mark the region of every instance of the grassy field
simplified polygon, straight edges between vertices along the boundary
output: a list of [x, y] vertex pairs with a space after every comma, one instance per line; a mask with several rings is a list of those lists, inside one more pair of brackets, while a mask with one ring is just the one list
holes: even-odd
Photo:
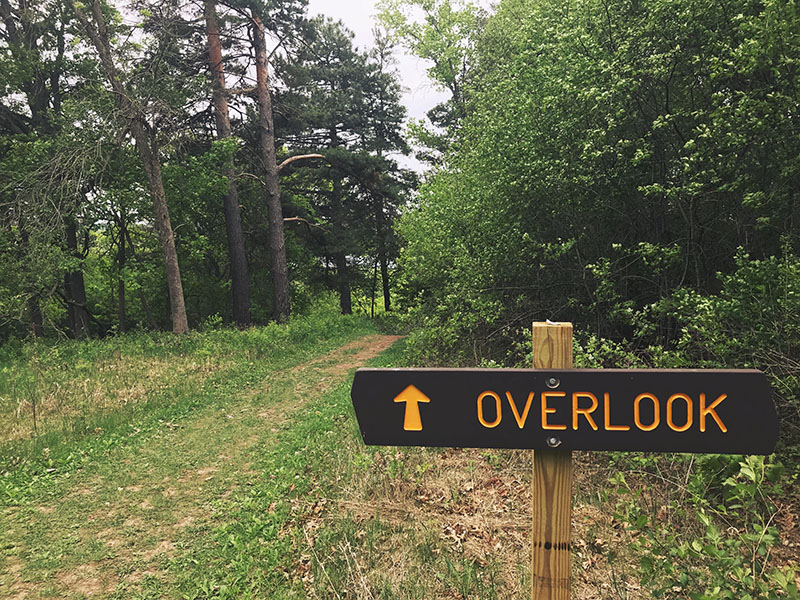
[[[4, 357], [2, 391], [3, 431], [0, 521], [0, 598], [262, 598], [509, 599], [529, 596], [530, 452], [371, 448], [362, 445], [349, 400], [352, 370], [361, 365], [402, 366], [404, 341], [377, 333], [368, 321], [316, 315], [286, 327], [198, 333], [183, 337], [134, 335], [84, 344], [64, 343], [18, 349]], [[689, 474], [714, 467], [688, 457], [611, 456], [576, 453], [573, 522], [573, 597], [583, 600], [644, 600], [670, 577], [641, 567], [652, 554], [679, 569], [664, 598], [691, 598], [713, 576], [712, 568], [722, 565], [735, 577], [735, 561], [766, 548], [769, 559], [753, 584], [731, 585], [730, 590], [775, 588], [774, 595], [755, 593], [752, 598], [797, 598], [792, 572], [773, 570], [796, 562], [793, 505], [770, 513], [770, 527], [781, 526], [782, 541], [754, 538], [747, 547], [723, 548], [740, 538], [725, 530], [716, 555], [675, 556], [657, 544], [690, 547], [707, 532], [696, 520]], [[686, 537], [678, 542], [663, 536], [666, 531]], [[38, 406], [34, 439], [32, 403]], [[771, 578], [775, 572], [785, 573], [785, 583]], [[676, 481], [675, 473], [685, 473], [685, 483]]]
[[[131, 338], [27, 350], [5, 364], [6, 392], [35, 365], [39, 370], [39, 389], [63, 390], [58, 402], [40, 404], [38, 440], [18, 436], [20, 426], [7, 428], [2, 482], [4, 497], [0, 535], [3, 563], [0, 578], [0, 597], [55, 597], [110, 596], [176, 597], [182, 567], [171, 576], [164, 559], [177, 559], [185, 539], [200, 541], [196, 533], [218, 527], [214, 505], [223, 503], [241, 486], [256, 485], [265, 474], [253, 467], [301, 407], [324, 396], [332, 386], [341, 384], [348, 371], [387, 347], [395, 339], [379, 335], [362, 319], [316, 318], [281, 328], [275, 327], [245, 332], [219, 331], [185, 337], [159, 336]], [[144, 390], [138, 401], [120, 401], [111, 381], [128, 382]], [[73, 398], [86, 402], [84, 420], [63, 409]], [[12, 413], [18, 424], [26, 421], [24, 412]], [[93, 390], [93, 397], [87, 400], [79, 390]]]
[[46, 488], [61, 475], [67, 474], [87, 459], [121, 443], [130, 445], [173, 419], [187, 415], [198, 408], [217, 403], [268, 378], [272, 372], [297, 364], [364, 334], [376, 332], [367, 320], [320, 314], [294, 321], [290, 326], [271, 326], [244, 331], [226, 330], [195, 332], [182, 336], [149, 333], [131, 334], [105, 340], [37, 342], [17, 348], [6, 348], [0, 358], [0, 476], [0, 500], [17, 503], [41, 480], [47, 480]]

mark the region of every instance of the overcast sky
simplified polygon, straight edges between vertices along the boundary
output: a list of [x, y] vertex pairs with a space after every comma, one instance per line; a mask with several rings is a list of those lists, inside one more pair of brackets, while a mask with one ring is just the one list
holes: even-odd
[[[362, 49], [369, 49], [373, 44], [372, 30], [375, 25], [375, 0], [309, 0], [309, 15], [323, 14], [342, 21], [346, 26], [355, 33], [355, 44]], [[405, 54], [401, 54], [398, 49], [397, 66], [405, 91], [404, 102], [411, 118], [422, 118], [428, 110], [446, 98], [445, 94], [435, 89], [426, 76], [427, 62]]]
[[[406, 107], [409, 117], [419, 119], [424, 117], [427, 111], [447, 98], [446, 94], [436, 89], [427, 77], [426, 72], [429, 64], [425, 61], [401, 52], [397, 49], [397, 68], [404, 91], [403, 101]], [[321, 14], [340, 20], [355, 34], [355, 43], [362, 51], [373, 46], [372, 30], [375, 25], [375, 0], [309, 0], [309, 14], [313, 16]], [[417, 160], [401, 158], [400, 165], [422, 171], [423, 167]]]

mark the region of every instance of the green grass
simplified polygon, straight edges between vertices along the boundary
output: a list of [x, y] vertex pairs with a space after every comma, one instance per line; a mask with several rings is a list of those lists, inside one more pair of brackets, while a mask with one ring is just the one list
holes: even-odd
[[[375, 597], [405, 599], [438, 597], [501, 598], [501, 565], [493, 559], [479, 560], [449, 543], [436, 522], [404, 522], [374, 514], [353, 514], [346, 502], [352, 499], [379, 504], [399, 489], [408, 509], [408, 492], [432, 473], [447, 474], [436, 451], [365, 448], [361, 443], [349, 397], [351, 378], [341, 369], [352, 362], [358, 346], [327, 355], [327, 349], [372, 331], [367, 326], [346, 324], [326, 329], [330, 337], [309, 333], [306, 351], [302, 341], [257, 364], [232, 365], [208, 377], [192, 398], [177, 398], [147, 419], [129, 424], [138, 434], [106, 433], [61, 442], [62, 449], [89, 448], [78, 469], [48, 475], [22, 493], [22, 500], [0, 510], [0, 599], [28, 592], [30, 597], [185, 598], [304, 598]], [[370, 364], [392, 367], [402, 363], [403, 344], [399, 342]], [[502, 463], [505, 458], [476, 456], [463, 472]], [[458, 509], [463, 499], [456, 490], [442, 510]], [[24, 484], [24, 474], [37, 481], [24, 463], [11, 479]], [[244, 342], [235, 339], [224, 348], [229, 359]], [[528, 557], [523, 554], [513, 571], [519, 575]], [[110, 436], [120, 441], [100, 446]]]
[[[350, 448], [359, 437], [349, 398], [350, 380], [344, 381], [332, 392], [312, 402], [289, 429], [279, 435], [276, 443], [259, 448], [256, 470], [263, 476], [243, 493], [220, 505], [216, 510], [227, 516], [226, 522], [215, 529], [212, 535], [173, 565], [181, 598], [263, 598], [267, 592], [270, 598], [306, 598], [301, 579], [295, 576], [302, 564], [311, 568], [311, 556], [299, 555], [298, 550], [303, 544], [303, 525], [322, 512], [320, 502], [335, 495], [336, 481], [353, 476], [353, 463], [339, 451], [343, 448]], [[397, 344], [373, 364], [396, 365], [402, 354], [402, 344]]]
[[[34, 443], [29, 449], [40, 454], [20, 460], [0, 480], [6, 494], [0, 507], [0, 597], [96, 597], [147, 598], [178, 597], [183, 573], [174, 567], [213, 538], [213, 532], [228, 520], [225, 512], [218, 512], [243, 490], [254, 488], [265, 474], [257, 468], [265, 448], [274, 448], [281, 433], [291, 428], [296, 415], [302, 420], [307, 406], [321, 398], [347, 375], [340, 366], [379, 341], [371, 324], [364, 319], [318, 316], [294, 321], [290, 326], [246, 331], [218, 331], [175, 338], [167, 336], [135, 336], [87, 344], [86, 349], [74, 344], [37, 349], [46, 374], [64, 371], [77, 378], [90, 374], [82, 364], [69, 368], [78, 353], [97, 364], [113, 348], [125, 347], [144, 356], [165, 357], [172, 361], [196, 360], [203, 353], [215, 368], [201, 383], [177, 381], [138, 407], [120, 406], [109, 415], [118, 418], [115, 426], [101, 432], [82, 435], [71, 429], [50, 431], [52, 446], [48, 452]], [[23, 371], [30, 358], [24, 351], [6, 363], [8, 372]], [[88, 417], [96, 424], [110, 416], [100, 411]]]
[[[328, 394], [313, 401], [274, 442], [259, 448], [256, 469], [262, 477], [214, 508], [226, 519], [169, 566], [177, 586], [176, 597], [195, 599], [218, 598], [340, 598], [351, 597], [401, 599], [444, 597], [485, 599], [511, 596], [499, 595], [499, 564], [490, 557], [486, 562], [464, 554], [444, 541], [437, 528], [418, 523], [392, 523], [374, 514], [365, 519], [352, 514], [339, 502], [351, 499], [350, 492], [357, 488], [359, 497], [370, 487], [376, 496], [385, 496], [391, 486], [413, 487], [437, 459], [437, 452], [420, 449], [379, 449], [363, 447], [349, 398], [350, 378]], [[403, 363], [403, 343], [398, 343], [370, 364], [374, 366], [397, 366]], [[525, 553], [514, 568], [519, 580], [512, 588], [524, 583], [523, 570], [528, 558]], [[153, 598], [163, 591], [153, 590]]]
[[269, 374], [341, 345], [350, 339], [376, 331], [367, 319], [320, 313], [294, 319], [289, 326], [274, 325], [242, 331], [226, 329], [177, 336], [166, 333], [133, 333], [103, 340], [35, 342], [0, 351], [0, 504], [22, 503], [37, 493], [57, 493], [55, 482], [118, 445], [136, 443], [159, 428], [268, 378]]
[[[43, 375], [67, 388], [85, 380], [109, 387], [122, 372], [145, 373], [143, 365], [167, 363], [144, 378], [149, 391], [141, 402], [87, 408], [86, 427], [81, 430], [67, 417], [35, 440], [7, 440], [3, 449], [17, 459], [0, 481], [0, 598], [210, 599], [215, 598], [376, 598], [398, 600], [441, 598], [488, 600], [525, 597], [529, 594], [530, 453], [519, 451], [365, 447], [361, 441], [349, 396], [352, 369], [392, 341], [376, 335], [371, 323], [358, 319], [316, 315], [290, 324], [243, 332], [224, 330], [179, 337], [135, 335], [97, 342], [42, 345], [6, 354], [5, 371], [21, 378], [34, 360]], [[639, 600], [650, 597], [636, 579], [638, 555], [629, 551], [630, 535], [611, 516], [614, 492], [605, 493], [608, 477], [618, 469], [598, 458], [580, 455], [576, 463], [574, 595]], [[373, 366], [403, 366], [405, 343], [400, 341], [369, 363]], [[660, 511], [664, 502], [653, 500], [651, 509]]]

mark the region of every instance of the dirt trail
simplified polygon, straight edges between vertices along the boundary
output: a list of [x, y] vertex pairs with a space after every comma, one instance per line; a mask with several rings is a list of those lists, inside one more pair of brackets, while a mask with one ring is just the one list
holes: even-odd
[[5, 537], [5, 563], [0, 571], [0, 599], [20, 600], [42, 596], [99, 598], [112, 594], [126, 596], [154, 580], [164, 582], [163, 561], [176, 554], [192, 532], [208, 531], [215, 525], [214, 504], [259, 476], [249, 468], [258, 447], [271, 441], [306, 402], [339, 385], [350, 370], [377, 356], [398, 340], [396, 336], [375, 335], [362, 338], [303, 364], [274, 373], [257, 387], [244, 391], [224, 406], [205, 409], [178, 423], [168, 423], [142, 447], [114, 449], [106, 460], [74, 476], [69, 492], [61, 498], [1, 514], [8, 527]]

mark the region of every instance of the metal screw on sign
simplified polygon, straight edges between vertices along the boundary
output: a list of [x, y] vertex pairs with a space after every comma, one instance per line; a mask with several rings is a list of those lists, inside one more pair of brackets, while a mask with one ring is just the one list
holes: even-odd
[[560, 386], [560, 382], [559, 378], [551, 377], [546, 380], [546, 384], [550, 389], [554, 389]]
[[561, 441], [558, 437], [552, 436], [554, 437], [549, 437], [546, 441], [547, 445], [551, 448], [555, 448], [561, 445]]

